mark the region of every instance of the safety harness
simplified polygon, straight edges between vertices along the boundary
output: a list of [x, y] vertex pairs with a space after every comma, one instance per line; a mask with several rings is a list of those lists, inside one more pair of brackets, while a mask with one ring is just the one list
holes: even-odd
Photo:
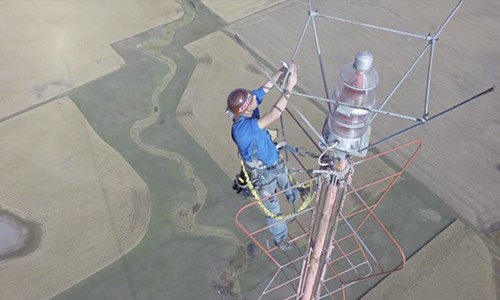
[[[301, 188], [308, 189], [312, 189], [306, 197], [300, 207], [294, 212], [287, 215], [277, 214], [270, 211], [264, 204], [255, 186], [258, 180], [256, 178], [253, 183], [248, 173], [247, 166], [242, 158], [241, 161], [241, 169], [239, 174], [237, 174], [233, 182], [232, 188], [239, 194], [247, 198], [253, 197], [257, 201], [259, 206], [267, 217], [279, 220], [290, 218], [299, 213], [309, 206], [314, 198], [316, 191], [312, 191], [313, 187], [313, 182], [308, 183], [308, 186], [301, 186]], [[274, 137], [269, 130], [265, 130], [275, 145], [278, 152], [287, 151], [294, 153], [299, 153], [300, 149], [296, 147], [291, 147], [285, 144], [286, 142], [276, 143], [277, 133]], [[268, 166], [256, 163], [256, 165], [251, 167], [252, 169], [271, 170], [278, 167], [281, 163], [285, 164], [280, 156], [278, 162], [273, 166]], [[252, 162], [258, 162], [257, 155], [257, 147], [255, 141], [253, 142], [252, 157]], [[245, 118], [242, 116], [238, 116], [232, 121], [238, 122]], [[288, 174], [291, 184], [296, 185], [296, 181]]]
[[[246, 182], [246, 188], [250, 194], [257, 202], [259, 206], [263, 211], [265, 215], [271, 218], [279, 220], [286, 219], [290, 218], [296, 215], [308, 207], [314, 198], [316, 191], [312, 191], [308, 194], [306, 198], [299, 208], [295, 212], [285, 215], [279, 215], [275, 214], [268, 209], [264, 204], [262, 199], [261, 199], [259, 194], [256, 190], [252, 181], [251, 181], [246, 169], [244, 162], [241, 159], [241, 171], [239, 176], [238, 174], [238, 181], [242, 174], [242, 182]], [[309, 182], [306, 186], [302, 186], [302, 188], [309, 189], [313, 189], [313, 182]], [[290, 182], [294, 183], [296, 182], [290, 177], [292, 181]]]
[[[233, 183], [233, 189], [239, 194], [240, 194], [246, 198], [253, 197], [266, 216], [277, 220], [288, 219], [300, 213], [310, 205], [316, 194], [316, 190], [314, 190], [314, 183], [313, 181], [299, 187], [303, 189], [309, 189], [310, 191], [299, 208], [292, 213], [285, 215], [279, 214], [279, 215], [272, 212], [266, 207], [256, 188], [257, 179], [251, 180], [247, 170], [247, 166], [243, 160], [240, 160], [241, 168], [239, 173]], [[287, 151], [297, 153], [299, 152], [299, 148], [287, 146], [285, 142], [276, 145], [278, 152]], [[297, 183], [296, 180], [289, 174], [287, 174], [292, 185], [296, 187]], [[286, 164], [280, 158], [275, 167], [281, 164]], [[265, 167], [262, 169], [269, 169], [269, 167]]]

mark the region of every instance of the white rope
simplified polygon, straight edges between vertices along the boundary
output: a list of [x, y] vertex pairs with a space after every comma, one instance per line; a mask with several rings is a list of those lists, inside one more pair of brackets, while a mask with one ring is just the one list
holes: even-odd
[[318, 164], [321, 166], [328, 166], [328, 163], [322, 163], [321, 160], [323, 156], [324, 155], [329, 151], [333, 149], [333, 148], [339, 144], [339, 142], [337, 139], [333, 144], [329, 146], [322, 152], [318, 158]]

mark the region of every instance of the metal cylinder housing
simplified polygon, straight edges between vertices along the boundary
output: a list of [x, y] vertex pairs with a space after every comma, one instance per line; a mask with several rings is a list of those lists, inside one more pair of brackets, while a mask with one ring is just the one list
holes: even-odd
[[344, 66], [340, 72], [337, 87], [333, 93], [332, 98], [336, 103], [329, 103], [329, 113], [323, 131], [324, 137], [328, 144], [337, 143], [336, 150], [346, 153], [350, 153], [357, 152], [369, 139], [370, 128], [369, 122], [372, 112], [363, 108], [374, 108], [376, 103], [376, 89], [379, 83], [379, 75], [375, 68], [372, 67], [373, 62], [373, 58], [372, 54], [366, 51], [361, 51], [356, 54], [354, 62]]

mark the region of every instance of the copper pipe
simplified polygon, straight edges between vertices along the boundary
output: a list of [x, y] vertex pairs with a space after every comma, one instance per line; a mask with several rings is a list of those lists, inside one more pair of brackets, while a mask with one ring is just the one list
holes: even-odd
[[314, 242], [314, 246], [309, 265], [304, 282], [302, 300], [312, 300], [313, 291], [320, 267], [321, 259], [332, 215], [336, 198], [338, 187], [335, 181], [327, 185], [326, 202], [324, 206], [319, 220], [320, 224], [319, 224], [317, 236]]

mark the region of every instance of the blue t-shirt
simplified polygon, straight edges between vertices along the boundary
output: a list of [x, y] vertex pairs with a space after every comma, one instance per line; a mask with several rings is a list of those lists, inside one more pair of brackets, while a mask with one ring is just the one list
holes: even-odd
[[[278, 159], [278, 153], [273, 142], [266, 131], [258, 126], [258, 121], [260, 113], [257, 107], [251, 117], [240, 117], [232, 124], [232, 137], [239, 149], [242, 157], [245, 161], [251, 161], [255, 158], [260, 160], [266, 165], [275, 165]], [[262, 88], [260, 88], [251, 92], [256, 96], [258, 104], [261, 104], [266, 93]]]

